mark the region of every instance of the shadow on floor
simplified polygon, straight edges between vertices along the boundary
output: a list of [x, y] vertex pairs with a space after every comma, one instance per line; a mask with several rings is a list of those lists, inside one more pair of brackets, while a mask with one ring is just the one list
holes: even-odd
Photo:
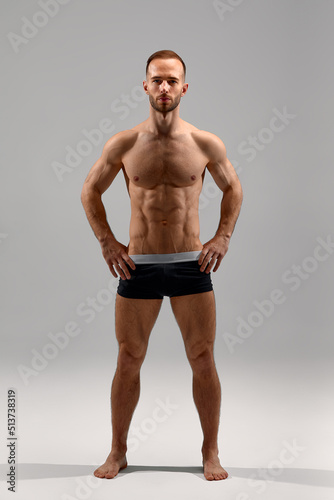
[[[258, 479], [262, 479], [270, 477], [272, 481], [308, 485], [313, 486], [334, 487], [334, 471], [328, 470], [288, 468], [281, 470], [279, 475], [274, 476], [271, 469], [261, 468], [239, 468], [225, 466], [226, 469], [229, 474], [229, 479], [236, 477], [246, 479], [250, 477]], [[16, 465], [17, 480], [60, 478], [91, 475], [97, 466], [93, 465], [51, 464], [22, 463]], [[202, 466], [162, 466], [140, 465], [130, 465], [118, 474], [114, 480], [118, 480], [131, 473], [157, 472], [189, 473], [197, 476], [205, 481]], [[1, 481], [7, 480], [8, 464], [0, 464]]]

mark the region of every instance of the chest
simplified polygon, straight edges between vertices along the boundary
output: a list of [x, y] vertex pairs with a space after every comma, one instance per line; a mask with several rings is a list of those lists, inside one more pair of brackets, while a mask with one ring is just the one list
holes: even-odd
[[168, 184], [179, 187], [188, 186], [198, 181], [204, 172], [207, 161], [207, 158], [195, 142], [188, 138], [181, 138], [176, 140], [174, 139], [162, 140], [158, 139], [142, 140], [138, 140], [131, 150], [125, 154], [122, 160], [127, 178], [136, 185], [147, 188], [152, 188], [157, 185], [162, 184]]

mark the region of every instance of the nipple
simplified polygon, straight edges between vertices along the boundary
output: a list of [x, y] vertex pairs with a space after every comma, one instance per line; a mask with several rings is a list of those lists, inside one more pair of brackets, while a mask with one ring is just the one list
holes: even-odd
[[134, 176], [134, 181], [138, 181], [139, 179], [139, 177], [138, 176]]
[[192, 180], [195, 180], [196, 178], [195, 174], [194, 176], [193, 174], [191, 177]]

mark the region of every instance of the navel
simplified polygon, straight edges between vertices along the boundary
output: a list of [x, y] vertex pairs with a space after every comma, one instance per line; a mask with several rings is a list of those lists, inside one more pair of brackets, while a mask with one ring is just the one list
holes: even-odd
[[191, 180], [196, 180], [196, 176], [194, 175], [192, 175], [191, 178]]

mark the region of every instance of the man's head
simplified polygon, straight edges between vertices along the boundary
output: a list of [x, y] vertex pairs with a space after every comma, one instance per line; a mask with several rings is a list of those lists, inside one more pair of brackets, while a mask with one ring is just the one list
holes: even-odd
[[165, 60], [168, 59], [175, 59], [181, 62], [183, 70], [183, 82], [185, 81], [186, 71], [186, 66], [184, 62], [180, 56], [175, 52], [170, 50], [161, 50], [154, 53], [148, 58], [146, 66], [146, 77], [147, 79], [149, 67], [152, 60], [161, 59]]
[[188, 86], [185, 82], [186, 68], [185, 64], [181, 57], [173, 51], [167, 50], [162, 50], [154, 53], [148, 58], [146, 66], [146, 81], [143, 82], [145, 92], [149, 95], [150, 103], [155, 110], [165, 113], [173, 110], [179, 105], [181, 97], [186, 93]]

